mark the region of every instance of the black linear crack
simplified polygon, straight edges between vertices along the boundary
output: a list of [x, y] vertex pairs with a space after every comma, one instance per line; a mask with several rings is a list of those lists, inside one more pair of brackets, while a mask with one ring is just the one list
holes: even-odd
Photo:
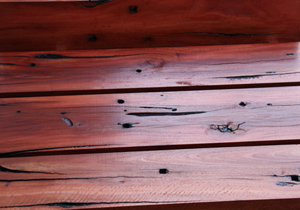
[[66, 56], [58, 54], [39, 54], [34, 57], [34, 58], [41, 59], [86, 59], [103, 58], [110, 58], [125, 57], [134, 56], [143, 55], [141, 54], [124, 55], [103, 56]]
[[159, 116], [181, 116], [186, 115], [203, 114], [207, 112], [205, 111], [201, 111], [197, 112], [178, 112], [176, 113], [172, 112], [174, 113], [166, 112], [143, 112], [133, 113], [129, 113], [126, 115], [131, 115], [141, 117]]
[[34, 152], [43, 151], [51, 150], [64, 149], [71, 149], [82, 148], [95, 147], [112, 146], [117, 145], [115, 144], [105, 144], [103, 145], [91, 145], [75, 146], [58, 147], [48, 148], [35, 149], [27, 150], [23, 150], [10, 152], [4, 153], [0, 153], [0, 158], [4, 158], [7, 157], [24, 153]]
[[289, 182], [277, 182], [276, 185], [281, 186], [290, 186], [291, 187], [295, 185], [299, 185], [299, 183]]
[[0, 182], [10, 183], [15, 182], [24, 182], [41, 181], [65, 181], [70, 180], [68, 181], [75, 180], [87, 180], [104, 179], [109, 179], [126, 178], [130, 179], [133, 178], [149, 178], [151, 177], [135, 176], [110, 176], [106, 177], [96, 177], [78, 178], [66, 178], [48, 179], [24, 179], [6, 180], [0, 180]]
[[50, 172], [34, 171], [29, 171], [21, 170], [17, 170], [6, 168], [2, 166], [0, 166], [0, 172], [16, 173], [35, 173], [50, 174], [61, 174], [59, 173]]
[[277, 76], [286, 75], [295, 74], [299, 74], [300, 72], [290, 72], [292, 73], [288, 73], [274, 74], [275, 73], [269, 74], [262, 74], [252, 75], [236, 76], [220, 77], [213, 77], [216, 79], [227, 79], [232, 80], [239, 79], [237, 80], [246, 79], [252, 79], [261, 77], [270, 76]]
[[190, 200], [188, 201], [134, 201], [136, 202], [132, 201], [125, 202], [127, 201], [121, 202], [88, 202], [84, 203], [66, 202], [54, 203], [38, 204], [30, 205], [14, 206], [10, 206], [0, 207], [1, 208], [14, 208], [29, 207], [48, 206], [54, 206], [64, 208], [66, 208], [81, 207], [93, 205], [103, 205], [125, 204], [166, 204], [173, 203], [192, 202], [200, 202], [198, 201]]
[[138, 108], [149, 109], [164, 109], [171, 110], [174, 108], [166, 107], [152, 107], [142, 106]]
[[[83, 2], [79, 1], [79, 3], [83, 6], [87, 8], [93, 8], [99, 5], [109, 2], [114, 1], [112, 0], [97, 0], [96, 2], [95, 0], [95, 4], [91, 5], [84, 4]], [[91, 2], [91, 0], [88, 1]]]
[[21, 66], [16, 64], [10, 63], [0, 63], [0, 65], [4, 65], [15, 66]]
[[220, 33], [216, 33], [200, 32], [193, 32], [189, 33], [185, 33], [188, 34], [204, 35], [222, 36], [229, 37], [242, 37], [240, 36], [246, 37], [250, 37], [265, 36], [276, 35], [280, 35], [278, 34], [232, 34]]

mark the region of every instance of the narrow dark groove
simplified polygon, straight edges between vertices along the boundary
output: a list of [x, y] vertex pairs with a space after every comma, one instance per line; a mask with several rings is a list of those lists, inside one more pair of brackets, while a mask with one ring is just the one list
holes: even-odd
[[295, 74], [299, 74], [299, 72], [294, 72], [292, 73], [284, 73], [278, 74], [274, 73], [264, 74], [251, 75], [235, 76], [219, 77], [213, 77], [216, 79], [221, 79], [219, 78], [223, 79], [236, 80], [247, 79], [251, 79], [263, 77], [268, 76], [279, 76], [286, 75]]
[[28, 150], [23, 150], [10, 152], [4, 153], [0, 153], [0, 158], [3, 158], [11, 156], [18, 155], [24, 153], [28, 153], [44, 151], [54, 150], [61, 149], [70, 149], [83, 148], [94, 147], [111, 146], [117, 146], [113, 144], [106, 144], [104, 145], [90, 145], [74, 146], [59, 147], [47, 148], [34, 149]]
[[197, 112], [143, 112], [133, 113], [129, 113], [126, 115], [131, 115], [141, 117], [159, 116], [180, 116], [189, 115], [202, 114], [207, 112], [205, 111], [199, 111]]
[[275, 34], [232, 34], [220, 33], [216, 33], [200, 32], [193, 32], [189, 33], [185, 33], [188, 34], [204, 35], [220, 36], [231, 37], [250, 37], [265, 36], [276, 35], [280, 35], [279, 33]]
[[105, 56], [78, 56], [66, 56], [58, 54], [39, 54], [34, 57], [34, 58], [39, 59], [87, 59], [102, 58], [106, 59], [109, 58], [126, 57], [142, 55], [144, 54], [137, 54], [125, 55], [121, 55]]
[[131, 176], [113, 176], [109, 177], [96, 177], [78, 178], [66, 178], [48, 179], [25, 179], [7, 180], [0, 180], [0, 182], [8, 183], [17, 182], [25, 182], [42, 181], [56, 181], [79, 180], [87, 180], [104, 179], [109, 179], [126, 178], [131, 179], [131, 178], [135, 179], [142, 178], [149, 178], [151, 177], [134, 176], [130, 177]]
[[20, 65], [19, 65], [11, 63], [0, 63], [0, 65], [4, 65], [13, 66], [22, 66]]
[[61, 174], [59, 173], [44, 172], [40, 171], [29, 171], [21, 170], [17, 170], [6, 168], [2, 166], [0, 166], [0, 172], [15, 173], [34, 173], [49, 174]]
[[63, 208], [67, 208], [80, 207], [95, 205], [100, 205], [107, 204], [105, 205], [124, 204], [167, 204], [174, 203], [193, 202], [197, 202], [192, 200], [190, 201], [131, 201], [125, 202], [127, 201], [121, 202], [88, 202], [84, 203], [66, 202], [54, 203], [38, 204], [30, 205], [14, 206], [10, 206], [0, 207], [1, 208], [16, 208], [29, 207], [48, 206], [55, 206]]
[[279, 83], [258, 83], [248, 84], [226, 85], [218, 85], [196, 86], [186, 86], [164, 87], [160, 87], [138, 88], [114, 89], [89, 90], [80, 90], [64, 91], [60, 91], [28, 92], [24, 92], [0, 93], [0, 98], [5, 98], [26, 97], [30, 97], [53, 96], [57, 96], [80, 95], [88, 95], [107, 94], [111, 94], [134, 93], [157, 92], [171, 92], [190, 91], [213, 90], [239, 89], [267, 88], [282, 87], [287, 87], [300, 86], [300, 82], [290, 82], [288, 83], [284, 82]]
[[94, 148], [90, 147], [89, 149], [68, 150], [52, 151], [48, 151], [45, 149], [41, 149], [41, 151], [33, 152], [28, 152], [18, 153], [7, 155], [6, 156], [2, 155], [1, 158], [22, 157], [46, 156], [64, 155], [87, 154], [109, 153], [128, 152], [154, 151], [175, 150], [192, 149], [215, 148], [240, 147], [268, 146], [289, 145], [293, 145], [300, 144], [300, 139], [295, 139], [293, 140], [284, 140], [262, 141], [240, 142], [218, 143], [193, 144], [169, 145], [144, 146], [129, 147], [125, 147], [119, 148], [121, 147], [109, 148]]
[[80, 1], [79, 2], [81, 5], [87, 8], [93, 8], [99, 5], [109, 2], [113, 1], [115, 0], [101, 0], [93, 1], [89, 0], [89, 3], [93, 3], [91, 2], [95, 3], [91, 5], [92, 4], [88, 4], [84, 2]]
[[174, 108], [166, 107], [152, 107], [142, 106], [138, 108], [149, 109], [164, 109], [171, 110]]

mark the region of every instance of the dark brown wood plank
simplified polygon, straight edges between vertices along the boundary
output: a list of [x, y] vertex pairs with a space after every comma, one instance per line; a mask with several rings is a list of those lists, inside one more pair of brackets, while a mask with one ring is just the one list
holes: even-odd
[[254, 0], [250, 1], [230, 0], [225, 1], [213, 0], [147, 0], [109, 0], [111, 1], [87, 2], [40, 2], [27, 3], [21, 2], [1, 3], [0, 12], [1, 23], [0, 28], [0, 51], [74, 50], [108, 48], [157, 47], [228, 44], [265, 43], [274, 43], [300, 40], [299, 31], [300, 21], [299, 16], [300, 4], [299, 0]]
[[16, 98], [0, 99], [0, 126], [2, 143], [0, 149], [0, 154], [13, 152], [22, 153], [31, 151], [40, 151], [106, 148], [123, 148], [147, 146], [209, 144], [288, 140], [299, 141], [300, 113], [300, 87], [279, 87], [275, 88], [241, 89], [233, 90], [189, 91], [182, 92], [117, 94], [78, 96], [39, 97], [29, 98]]
[[282, 146], [248, 147], [208, 149], [178, 150], [143, 152], [114, 153], [59, 156], [52, 156], [0, 159], [1, 170], [0, 195], [0, 207], [50, 207], [54, 208], [63, 207], [75, 208], [98, 207], [106, 207], [182, 203], [233, 201], [240, 200], [285, 199], [299, 198], [299, 169], [300, 145]]
[[208, 87], [216, 86], [222, 88], [222, 86], [244, 85], [282, 83], [300, 82], [300, 74], [299, 43], [295, 43], [217, 46], [187, 47], [171, 48], [107, 50], [47, 52], [40, 52], [0, 53], [0, 82], [0, 93], [6, 93], [58, 91], [99, 90], [178, 87]]

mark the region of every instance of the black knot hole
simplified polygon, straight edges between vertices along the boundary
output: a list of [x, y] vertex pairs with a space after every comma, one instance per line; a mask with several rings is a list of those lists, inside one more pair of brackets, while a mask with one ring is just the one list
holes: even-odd
[[159, 170], [159, 174], [166, 174], [170, 171], [168, 169], [164, 168], [160, 169]]
[[126, 123], [122, 124], [122, 126], [124, 129], [128, 129], [133, 127], [134, 126], [130, 123]]
[[31, 67], [35, 67], [36, 65], [36, 63], [31, 63], [30, 65]]
[[243, 102], [240, 102], [239, 105], [243, 107], [245, 107], [247, 104]]
[[141, 69], [137, 69], [136, 71], [137, 73], [141, 73], [143, 71]]
[[97, 36], [93, 34], [92, 35], [88, 35], [88, 40], [91, 42], [95, 42], [97, 40]]
[[299, 176], [297, 175], [292, 175], [290, 176], [292, 181], [300, 182], [299, 181]]
[[129, 8], [129, 12], [132, 14], [137, 13], [137, 6], [130, 6]]
[[119, 99], [117, 102], [120, 104], [122, 104], [126, 102], [122, 99]]

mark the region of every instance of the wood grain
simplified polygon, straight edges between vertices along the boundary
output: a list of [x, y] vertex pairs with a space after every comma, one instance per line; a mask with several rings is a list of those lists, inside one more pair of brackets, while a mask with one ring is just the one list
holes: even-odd
[[158, 48], [105, 50], [48, 52], [26, 52], [0, 53], [0, 93], [38, 92], [49, 91], [55, 92], [60, 91], [101, 90], [126, 89], [151, 88], [190, 87], [204, 87], [219, 86], [244, 85], [282, 83], [300, 82], [300, 75], [299, 42], [294, 43], [221, 46], [184, 47], [174, 48]]
[[289, 140], [299, 141], [300, 111], [300, 87], [279, 87], [277, 88], [266, 88], [227, 90], [191, 91], [160, 93], [142, 93], [72, 96], [43, 97], [25, 98], [16, 98], [0, 99], [0, 113], [1, 119], [0, 124], [2, 144], [0, 150], [1, 154], [13, 152], [20, 153], [35, 151], [67, 150], [80, 149], [107, 148], [124, 148], [141, 146], [207, 144]]
[[[232, 201], [241, 200], [284, 199], [299, 198], [299, 169], [300, 145], [282, 146], [277, 146], [204, 149], [156, 151], [150, 152], [139, 152], [54, 156], [0, 159], [1, 170], [0, 197], [0, 207], [6, 207], [39, 206], [44, 207], [61, 208], [111, 207], [116, 206], [200, 202]], [[164, 169], [167, 173], [161, 173]]]
[[1, 3], [0, 12], [1, 23], [0, 28], [0, 51], [30, 51], [53, 50], [75, 50], [113, 48], [131, 48], [183, 46], [258, 43], [272, 43], [296, 41], [300, 41], [299, 30], [300, 23], [298, 12], [300, 8], [300, 2], [296, 0], [255, 0], [249, 1], [229, 0], [225, 1], [213, 0], [169, 0], [112, 0], [108, 1], [90, 2], [17, 2]]

